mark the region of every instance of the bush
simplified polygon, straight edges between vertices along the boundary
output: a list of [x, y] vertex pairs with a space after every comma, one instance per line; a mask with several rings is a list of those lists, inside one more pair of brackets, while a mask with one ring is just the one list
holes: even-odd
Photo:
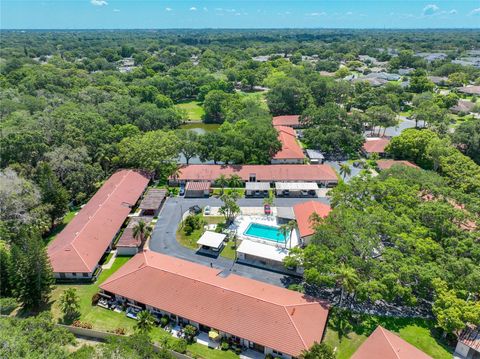
[[6, 298], [0, 298], [0, 314], [5, 315], [7, 315], [11, 313], [18, 305], [17, 299], [8, 297]]
[[194, 229], [194, 228], [189, 225], [185, 225], [183, 229], [186, 235], [191, 235], [193, 233]]
[[77, 327], [87, 329], [92, 329], [93, 327], [93, 325], [91, 323], [79, 321], [80, 320], [75, 320], [72, 325], [75, 327]]
[[197, 328], [191, 325], [186, 325], [184, 329], [184, 331], [185, 339], [186, 339], [188, 343], [192, 343], [197, 333]]
[[221, 343], [221, 350], [225, 351], [229, 349], [229, 345], [228, 342], [225, 341]]
[[91, 302], [92, 306], [98, 305], [97, 304], [100, 298], [100, 295], [97, 293], [95, 293], [92, 297]]
[[120, 335], [124, 335], [126, 334], [126, 330], [125, 328], [119, 327], [120, 328], [116, 328], [114, 331], [115, 334]]
[[180, 339], [173, 344], [171, 349], [176, 352], [183, 354], [186, 353], [188, 344], [186, 340], [182, 339]]
[[165, 315], [161, 317], [160, 321], [160, 325], [163, 327], [167, 326], [170, 321], [169, 317]]

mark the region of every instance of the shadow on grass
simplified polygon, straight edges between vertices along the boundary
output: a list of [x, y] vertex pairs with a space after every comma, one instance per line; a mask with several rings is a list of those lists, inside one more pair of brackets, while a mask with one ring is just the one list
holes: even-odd
[[353, 332], [358, 335], [363, 335], [367, 337], [380, 325], [386, 329], [399, 334], [405, 327], [416, 327], [427, 330], [433, 340], [440, 346], [447, 351], [452, 352], [454, 348], [441, 336], [441, 332], [435, 328], [433, 320], [418, 318], [409, 318], [387, 317], [363, 314], [357, 314], [344, 310], [333, 309], [331, 313], [329, 321], [329, 326], [338, 333], [339, 339], [345, 338], [349, 339], [349, 334]]

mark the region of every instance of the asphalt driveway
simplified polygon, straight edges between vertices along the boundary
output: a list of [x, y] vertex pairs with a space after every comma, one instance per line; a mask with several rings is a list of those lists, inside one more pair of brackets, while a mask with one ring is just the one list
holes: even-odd
[[[195, 199], [179, 197], [169, 197], [166, 201], [162, 209], [157, 222], [151, 236], [149, 243], [149, 249], [154, 251], [201, 264], [214, 267], [223, 270], [222, 274], [226, 275], [232, 273], [278, 286], [286, 287], [293, 282], [299, 281], [297, 279], [284, 274], [271, 271], [264, 269], [237, 263], [232, 260], [220, 256], [213, 258], [201, 255], [190, 249], [182, 246], [176, 241], [176, 232], [180, 223], [183, 213], [187, 211], [190, 206], [197, 205], [203, 208], [207, 205], [215, 207], [221, 206], [222, 202], [218, 198], [212, 197]], [[274, 201], [276, 206], [293, 206], [294, 204], [311, 200], [311, 198], [278, 198]], [[242, 198], [238, 200], [239, 207], [259, 207], [263, 206], [263, 199]], [[328, 199], [323, 197], [315, 199], [328, 203]]]

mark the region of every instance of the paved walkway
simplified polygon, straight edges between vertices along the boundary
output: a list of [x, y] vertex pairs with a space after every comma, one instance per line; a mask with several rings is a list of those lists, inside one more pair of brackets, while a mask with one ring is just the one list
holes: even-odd
[[110, 269], [112, 266], [116, 258], [117, 252], [116, 250], [112, 250], [111, 253], [113, 253], [113, 254], [109, 261], [106, 263], [102, 265], [102, 269]]
[[[169, 197], [166, 201], [162, 209], [148, 244], [150, 250], [162, 253], [201, 264], [214, 267], [222, 270], [224, 275], [232, 273], [269, 283], [275, 285], [285, 287], [297, 280], [287, 275], [255, 267], [237, 263], [232, 260], [220, 256], [213, 258], [197, 254], [191, 249], [181, 246], [176, 239], [176, 232], [180, 222], [182, 214], [194, 205], [198, 205], [203, 208], [207, 205], [214, 207], [222, 206], [222, 202], [217, 198], [212, 197], [208, 198], [193, 199], [178, 197]], [[295, 203], [304, 202], [312, 199], [310, 198], [278, 198], [274, 201], [276, 206], [293, 206]], [[262, 199], [241, 198], [237, 201], [240, 207], [260, 207], [264, 204]], [[328, 203], [328, 198], [318, 198], [318, 200]]]

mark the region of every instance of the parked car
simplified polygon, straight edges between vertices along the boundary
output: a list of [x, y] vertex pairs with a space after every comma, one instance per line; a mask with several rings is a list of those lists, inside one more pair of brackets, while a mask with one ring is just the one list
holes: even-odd
[[180, 196], [184, 196], [185, 194], [185, 186], [183, 185], [181, 185], [179, 190], [179, 194]]
[[189, 212], [194, 214], [198, 214], [202, 212], [202, 208], [200, 206], [196, 205], [189, 207]]
[[306, 190], [301, 190], [301, 195], [306, 197], [307, 196], [309, 195], [309, 192]]
[[207, 205], [204, 209], [204, 215], [210, 215], [211, 213], [211, 207]]
[[133, 319], [137, 319], [137, 316], [140, 311], [140, 309], [129, 306], [126, 311], [126, 316]]
[[282, 194], [284, 195], [282, 196], [289, 196], [290, 193], [289, 190], [283, 190]]
[[266, 204], [264, 206], [264, 212], [266, 215], [270, 215], [272, 213], [270, 205]]

